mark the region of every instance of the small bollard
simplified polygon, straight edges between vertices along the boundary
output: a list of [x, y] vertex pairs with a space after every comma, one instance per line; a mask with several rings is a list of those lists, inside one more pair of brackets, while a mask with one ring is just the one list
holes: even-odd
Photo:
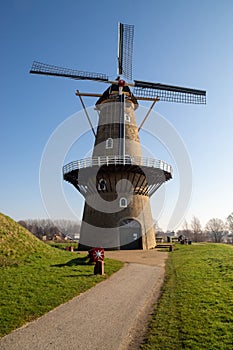
[[73, 252], [74, 251], [74, 247], [72, 246], [66, 246], [65, 250], [66, 248], [66, 251], [70, 251]]
[[93, 248], [89, 250], [89, 253], [90, 263], [95, 263], [94, 269], [94, 273], [95, 275], [99, 274], [100, 275], [104, 275], [104, 249], [102, 248]]
[[172, 245], [170, 245], [169, 250], [169, 252], [172, 252], [174, 250], [174, 246]]
[[100, 260], [96, 261], [94, 268], [94, 274], [97, 275], [104, 275], [104, 261]]

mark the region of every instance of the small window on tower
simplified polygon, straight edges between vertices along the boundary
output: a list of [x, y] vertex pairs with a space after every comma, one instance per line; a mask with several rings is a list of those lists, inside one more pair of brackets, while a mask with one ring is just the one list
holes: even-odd
[[102, 179], [100, 179], [98, 183], [98, 190], [104, 191], [105, 189], [106, 191], [106, 180]]
[[125, 208], [127, 207], [127, 199], [125, 197], [121, 197], [123, 198], [120, 198], [120, 203], [119, 201], [120, 207]]
[[127, 114], [125, 114], [125, 120], [126, 122], [130, 122], [130, 116]]
[[110, 149], [113, 148], [113, 139], [112, 138], [108, 138], [106, 141], [106, 149]]

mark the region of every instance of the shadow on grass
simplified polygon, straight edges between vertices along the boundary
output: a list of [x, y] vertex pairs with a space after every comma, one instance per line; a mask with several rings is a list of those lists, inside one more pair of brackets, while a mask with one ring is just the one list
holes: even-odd
[[66, 263], [62, 264], [51, 265], [53, 266], [51, 267], [60, 267], [71, 266], [86, 265], [86, 266], [90, 265], [89, 263], [89, 259], [86, 255], [85, 257], [79, 257], [71, 260]]
[[86, 274], [82, 274], [74, 275], [76, 274], [71, 275], [67, 275], [64, 277], [69, 278], [75, 278], [79, 277], [77, 278], [84, 277], [91, 277], [91, 279], [94, 275], [94, 271], [93, 269], [93, 273]]

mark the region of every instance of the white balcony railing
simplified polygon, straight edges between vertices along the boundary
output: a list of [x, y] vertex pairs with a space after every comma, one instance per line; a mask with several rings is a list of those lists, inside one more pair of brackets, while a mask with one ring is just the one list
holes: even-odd
[[63, 167], [63, 174], [66, 174], [72, 171], [95, 166], [110, 165], [139, 165], [137, 166], [156, 168], [168, 172], [172, 174], [172, 167], [163, 161], [151, 158], [139, 157], [133, 157], [126, 155], [125, 157], [121, 157], [117, 155], [113, 156], [100, 156], [91, 158], [87, 158], [75, 161], [69, 163]]

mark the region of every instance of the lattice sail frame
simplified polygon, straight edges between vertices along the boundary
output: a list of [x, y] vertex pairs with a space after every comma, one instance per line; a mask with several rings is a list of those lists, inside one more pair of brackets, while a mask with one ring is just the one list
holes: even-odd
[[179, 103], [200, 104], [206, 104], [206, 93], [197, 93], [186, 91], [183, 92], [181, 91], [165, 90], [157, 88], [150, 88], [134, 87], [133, 92], [136, 98], [144, 97], [149, 99], [150, 98], [152, 99], [157, 97], [160, 101], [173, 102]]
[[83, 71], [59, 67], [54, 65], [45, 64], [35, 60], [29, 73], [43, 75], [65, 77], [77, 80], [89, 80], [103, 82], [118, 85], [118, 79], [126, 78], [125, 86], [132, 86], [134, 95], [137, 98], [147, 100], [155, 100], [157, 97], [160, 101], [196, 104], [206, 104], [206, 91], [182, 87], [142, 81], [136, 80], [132, 81], [132, 61], [133, 49], [134, 27], [133, 25], [119, 23], [118, 32], [118, 71], [119, 77], [114, 81], [110, 81], [109, 78], [106, 74]]
[[118, 28], [119, 32], [118, 43], [118, 74], [121, 75], [130, 80], [132, 80], [132, 67], [133, 49], [134, 27], [135, 26], [131, 25], [119, 23], [119, 27]]
[[99, 81], [108, 82], [108, 77], [106, 74], [83, 71], [64, 68], [54, 65], [45, 64], [37, 61], [34, 61], [30, 71], [31, 74], [36, 74], [45, 75], [56, 76], [65, 77], [77, 80], [92, 80]]

